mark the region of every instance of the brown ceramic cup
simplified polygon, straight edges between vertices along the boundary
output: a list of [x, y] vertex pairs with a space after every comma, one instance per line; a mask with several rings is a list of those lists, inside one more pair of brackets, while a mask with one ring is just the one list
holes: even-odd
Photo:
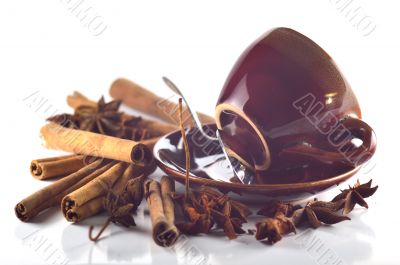
[[361, 120], [361, 111], [353, 91], [330, 56], [314, 42], [300, 33], [288, 28], [277, 28], [268, 32], [248, 47], [235, 64], [222, 90], [216, 106], [216, 122], [224, 148], [228, 155], [256, 173], [259, 183], [266, 182], [262, 175], [268, 170], [286, 170], [290, 168], [313, 166], [358, 166], [365, 162], [374, 154], [376, 147], [375, 135], [371, 127]]

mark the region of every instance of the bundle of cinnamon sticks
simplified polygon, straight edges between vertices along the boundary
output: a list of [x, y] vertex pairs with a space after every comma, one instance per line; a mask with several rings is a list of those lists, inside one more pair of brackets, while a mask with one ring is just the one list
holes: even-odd
[[[99, 102], [92, 101], [79, 92], [75, 92], [67, 98], [67, 102], [74, 110], [74, 114], [61, 114], [49, 118], [47, 123], [41, 128], [41, 135], [47, 148], [62, 150], [72, 154], [54, 157], [35, 159], [31, 161], [30, 170], [33, 177], [39, 180], [54, 180], [51, 184], [35, 192], [19, 202], [15, 207], [16, 216], [22, 221], [29, 222], [38, 215], [52, 207], [60, 207], [62, 213], [66, 220], [75, 223], [97, 214], [105, 210], [109, 211], [110, 194], [123, 197], [137, 209], [145, 194], [147, 199], [154, 228], [153, 237], [156, 243], [162, 246], [169, 246], [175, 242], [179, 234], [174, 224], [174, 205], [169, 193], [174, 191], [174, 181], [168, 177], [164, 177], [160, 183], [154, 180], [146, 179], [156, 168], [151, 149], [160, 137], [176, 129], [176, 125], [135, 117], [119, 111], [121, 100], [116, 100], [106, 103], [102, 97]], [[110, 221], [122, 223], [120, 218], [115, 217]]]

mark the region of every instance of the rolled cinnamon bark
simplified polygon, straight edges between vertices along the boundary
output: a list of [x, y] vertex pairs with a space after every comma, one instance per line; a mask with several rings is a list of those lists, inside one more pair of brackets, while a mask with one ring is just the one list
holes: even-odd
[[49, 123], [40, 129], [47, 148], [56, 149], [85, 155], [101, 157], [142, 165], [147, 165], [153, 162], [152, 152], [145, 145], [138, 142], [118, 138], [90, 132], [81, 130], [66, 128], [54, 123]]
[[126, 168], [126, 164], [121, 161], [102, 174], [85, 185], [78, 189], [67, 195], [62, 199], [61, 206], [62, 211], [67, 220], [74, 219], [74, 216], [70, 214], [67, 214], [70, 209], [81, 207], [88, 202], [98, 197], [104, 196], [114, 185], [124, 172]]
[[160, 188], [160, 184], [156, 181], [152, 180], [147, 180], [144, 185], [145, 195], [149, 209], [152, 223], [152, 232], [154, 242], [157, 244], [164, 247], [169, 247], [175, 243], [179, 236], [179, 232], [175, 225], [169, 221], [166, 217]]
[[[137, 124], [137, 129], [146, 129], [151, 136], [151, 137], [155, 137], [162, 136], [177, 129], [175, 125], [163, 123], [158, 122], [145, 119], [142, 118]], [[67, 104], [75, 110], [81, 106], [90, 106], [96, 108], [98, 103], [89, 99], [80, 92], [74, 91], [75, 92], [67, 97]], [[131, 119], [133, 116], [125, 114], [123, 119], [127, 120]]]
[[86, 203], [85, 204], [78, 207], [74, 207], [68, 210], [64, 215], [65, 219], [70, 222], [76, 223], [80, 222], [85, 219], [95, 215], [102, 211], [103, 207], [103, 201], [105, 197], [104, 196], [100, 196], [100, 197], [95, 198]]
[[[71, 222], [79, 222], [98, 213], [103, 210], [103, 203], [106, 193], [101, 192], [99, 196], [93, 198], [83, 204], [68, 208], [64, 215], [67, 220]], [[123, 174], [115, 183], [110, 190], [116, 194], [120, 194], [125, 188], [130, 180], [133, 180], [148, 170], [148, 169], [131, 164], [126, 169]], [[82, 187], [82, 189], [90, 189], [95, 190], [94, 186], [88, 186], [86, 187]]]
[[78, 170], [85, 165], [84, 160], [84, 155], [65, 155], [67, 156], [52, 157], [48, 158], [36, 159], [31, 161], [30, 170], [33, 177], [40, 180], [50, 179], [51, 178], [65, 176]]
[[82, 186], [108, 169], [111, 165], [109, 161], [97, 160], [92, 163], [75, 172], [43, 188], [24, 199], [15, 206], [15, 212], [17, 217], [22, 221], [28, 221], [30, 220], [41, 212], [51, 207], [58, 205], [61, 201], [61, 200], [65, 195]]
[[138, 125], [137, 125], [139, 129], [146, 129], [152, 136], [153, 137], [162, 136], [173, 131], [177, 130], [178, 126], [177, 128], [175, 125], [157, 122], [145, 119], [142, 118], [138, 123]]
[[145, 167], [135, 166], [137, 165], [130, 164], [126, 169], [123, 174], [121, 178], [119, 178], [113, 186], [111, 190], [116, 194], [119, 194], [123, 191], [127, 184], [129, 180], [130, 180], [140, 175], [145, 171]]
[[[114, 98], [120, 100], [129, 107], [156, 117], [168, 123], [177, 125], [179, 121], [178, 105], [175, 103], [160, 97], [137, 84], [126, 79], [120, 78], [113, 82], [110, 88], [110, 95]], [[201, 123], [213, 123], [214, 119], [206, 114], [198, 113]], [[193, 123], [187, 114], [185, 121], [185, 126], [190, 125]]]
[[72, 95], [67, 96], [67, 104], [74, 109], [76, 109], [81, 106], [84, 106], [97, 107], [97, 103], [96, 102], [89, 99], [81, 93], [77, 91], [74, 91]]
[[175, 223], [175, 211], [174, 202], [172, 199], [171, 194], [176, 191], [175, 190], [175, 185], [174, 181], [171, 177], [167, 176], [163, 176], [160, 181], [161, 191], [164, 213], [168, 223], [173, 224]]

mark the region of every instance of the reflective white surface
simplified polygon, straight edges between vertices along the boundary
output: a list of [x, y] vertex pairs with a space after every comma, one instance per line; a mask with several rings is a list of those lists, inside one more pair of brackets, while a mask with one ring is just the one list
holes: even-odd
[[[0, 4], [0, 96], [1, 130], [0, 253], [0, 264], [59, 264], [64, 261], [72, 264], [197, 264], [203, 259], [209, 264], [334, 264], [335, 259], [343, 264], [400, 264], [398, 221], [400, 216], [396, 206], [399, 200], [399, 133], [399, 102], [398, 76], [399, 66], [398, 1], [353, 1], [353, 10], [359, 6], [364, 13], [373, 18], [378, 27], [366, 38], [345, 16], [332, 1], [287, 1], [262, 1], [251, 4], [247, 1], [204, 1], [196, 3], [170, 1], [144, 2], [122, 1], [99, 1], [85, 2], [103, 17], [109, 27], [99, 36], [93, 36], [62, 1], [14, 1]], [[195, 108], [212, 115], [219, 90], [237, 57], [248, 44], [265, 31], [276, 26], [292, 27], [309, 36], [330, 53], [345, 74], [360, 102], [365, 120], [375, 129], [378, 139], [378, 149], [372, 166], [351, 179], [350, 183], [372, 179], [380, 186], [376, 194], [368, 200], [370, 210], [357, 208], [350, 216], [353, 220], [315, 230], [300, 230], [297, 235], [288, 236], [274, 246], [264, 245], [247, 234], [231, 242], [219, 232], [208, 235], [185, 237], [172, 249], [159, 248], [151, 240], [149, 217], [143, 204], [135, 218], [138, 226], [128, 230], [112, 225], [105, 231], [105, 238], [95, 244], [87, 240], [88, 226], [95, 223], [97, 230], [106, 217], [101, 215], [74, 226], [66, 222], [57, 208], [39, 217], [32, 223], [21, 223], [14, 215], [13, 209], [16, 203], [47, 183], [32, 179], [28, 170], [31, 159], [61, 154], [40, 146], [39, 130], [47, 116], [60, 112], [70, 112], [64, 98], [74, 90], [79, 90], [95, 99], [108, 94], [108, 87], [114, 79], [121, 76], [131, 79], [166, 97], [173, 96], [161, 81], [161, 76], [168, 76], [182, 87]], [[321, 198], [331, 198], [340, 188], [321, 194]], [[245, 227], [253, 227], [255, 217]]]
[[[385, 227], [378, 227], [383, 218], [378, 218], [382, 196], [378, 194], [369, 201], [371, 209], [367, 211], [358, 208], [349, 216], [353, 219], [330, 227], [323, 227], [317, 230], [307, 229], [298, 230], [298, 233], [287, 236], [273, 247], [256, 241], [252, 235], [241, 235], [237, 240], [229, 241], [220, 231], [216, 231], [209, 235], [190, 236], [182, 236], [175, 246], [166, 249], [161, 248], [152, 241], [150, 222], [147, 210], [143, 203], [135, 216], [137, 227], [126, 229], [111, 224], [99, 242], [95, 243], [88, 240], [88, 226], [94, 224], [98, 229], [107, 217], [101, 216], [91, 218], [79, 224], [69, 224], [63, 220], [57, 210], [53, 210], [37, 219], [35, 224], [25, 224], [14, 220], [13, 235], [11, 241], [17, 244], [16, 248], [26, 254], [12, 259], [17, 263], [21, 261], [35, 261], [39, 264], [45, 261], [50, 262], [67, 261], [72, 264], [198, 264], [203, 260], [207, 264], [241, 264], [245, 262], [258, 263], [266, 260], [273, 261], [272, 264], [286, 264], [291, 261], [300, 264], [335, 264], [334, 261], [341, 264], [370, 264], [382, 260], [382, 254], [391, 254], [389, 236], [388, 232], [389, 226], [394, 226], [396, 221], [385, 221]], [[254, 221], [261, 217], [252, 216], [249, 223], [245, 224], [244, 228], [254, 228]], [[384, 256], [385, 260], [389, 262], [397, 255], [393, 251], [391, 256]], [[252, 202], [253, 206], [259, 207], [262, 205]], [[322, 194], [323, 199], [331, 194]], [[337, 192], [333, 190], [328, 193], [334, 194]]]

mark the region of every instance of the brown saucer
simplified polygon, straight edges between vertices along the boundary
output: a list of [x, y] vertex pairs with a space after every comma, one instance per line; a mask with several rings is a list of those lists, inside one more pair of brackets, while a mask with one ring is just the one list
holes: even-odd
[[[236, 182], [227, 182], [218, 180], [222, 174], [232, 174], [225, 168], [226, 164], [221, 162], [223, 157], [222, 150], [211, 143], [207, 144], [205, 138], [195, 129], [191, 129], [187, 131], [188, 142], [191, 156], [191, 168], [190, 181], [191, 185], [204, 185], [219, 189], [225, 192], [233, 191], [240, 194], [244, 193], [259, 194], [273, 197], [282, 196], [288, 196], [292, 199], [302, 198], [329, 188], [342, 182], [348, 179], [359, 171], [360, 167], [353, 168], [347, 167], [335, 167], [317, 168], [307, 167], [288, 170], [287, 172], [271, 172], [267, 179], [270, 181], [268, 183], [248, 185]], [[185, 159], [180, 131], [178, 130], [166, 135], [159, 140], [155, 146], [153, 151], [159, 167], [166, 173], [171, 176], [177, 181], [183, 183], [185, 179], [184, 166], [185, 168]], [[204, 129], [209, 132], [215, 132], [216, 128], [215, 124], [204, 125]]]

